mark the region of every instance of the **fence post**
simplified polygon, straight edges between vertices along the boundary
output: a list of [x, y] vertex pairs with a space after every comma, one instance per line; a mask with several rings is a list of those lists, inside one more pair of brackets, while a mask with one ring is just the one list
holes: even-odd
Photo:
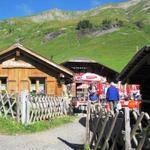
[[17, 112], [17, 117], [16, 115], [17, 121], [18, 122], [20, 122], [20, 96], [17, 92], [16, 97], [16, 104], [17, 108], [16, 106]]
[[63, 104], [63, 108], [62, 111], [63, 109], [63, 114], [66, 115], [67, 115], [68, 110], [66, 109], [68, 109], [67, 102], [67, 98], [65, 97], [63, 97], [62, 106]]
[[26, 124], [25, 125], [29, 123], [29, 112], [28, 97], [28, 92], [24, 91], [22, 91], [21, 94], [21, 120], [22, 124]]
[[86, 123], [86, 136], [85, 145], [88, 146], [89, 146], [90, 142], [90, 123], [89, 125], [90, 117], [90, 112], [91, 106], [91, 102], [88, 102], [87, 108], [87, 112]]
[[131, 143], [130, 130], [131, 132], [130, 123], [130, 111], [128, 107], [125, 107], [125, 150], [131, 150]]

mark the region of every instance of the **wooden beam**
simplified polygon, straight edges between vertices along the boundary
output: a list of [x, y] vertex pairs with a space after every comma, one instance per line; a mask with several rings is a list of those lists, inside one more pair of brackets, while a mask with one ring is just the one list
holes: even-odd
[[20, 51], [18, 50], [16, 50], [16, 57], [20, 57], [21, 55]]
[[131, 131], [130, 124], [130, 113], [129, 115], [130, 111], [128, 107], [125, 107], [125, 150], [131, 150], [131, 144], [130, 131]]
[[142, 57], [142, 60], [136, 63], [134, 67], [132, 65], [132, 69], [131, 66], [128, 67], [130, 71], [129, 72], [126, 76], [127, 77], [123, 77], [125, 78], [121, 81], [124, 83], [129, 79], [130, 79], [130, 77], [134, 74], [132, 73], [136, 73], [146, 61], [147, 60], [147, 56], [146, 55], [143, 59]]
[[1, 57], [0, 55], [0, 63], [4, 61], [6, 59], [13, 55], [15, 55], [15, 51], [13, 51], [7, 54], [3, 54]]

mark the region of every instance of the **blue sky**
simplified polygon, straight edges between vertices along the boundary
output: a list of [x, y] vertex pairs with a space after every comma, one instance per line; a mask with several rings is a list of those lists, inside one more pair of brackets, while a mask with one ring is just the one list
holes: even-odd
[[54, 8], [58, 8], [64, 10], [73, 10], [71, 11], [80, 10], [87, 10], [95, 7], [100, 6], [107, 3], [114, 2], [119, 2], [128, 1], [126, 0], [0, 0], [0, 19], [4, 19], [19, 16], [25, 16], [34, 14]]

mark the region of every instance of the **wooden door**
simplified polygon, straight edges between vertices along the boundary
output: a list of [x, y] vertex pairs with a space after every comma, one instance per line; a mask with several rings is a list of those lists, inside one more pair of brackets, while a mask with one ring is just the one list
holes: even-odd
[[46, 91], [48, 95], [55, 96], [56, 95], [55, 88], [55, 82], [51, 81], [47, 81], [46, 87]]
[[19, 92], [24, 91], [29, 91], [29, 87], [30, 89], [29, 85], [29, 81], [27, 80], [20, 80], [20, 87]]
[[8, 79], [7, 84], [8, 89], [7, 89], [9, 93], [16, 93], [17, 91], [17, 81], [15, 80], [9, 80]]

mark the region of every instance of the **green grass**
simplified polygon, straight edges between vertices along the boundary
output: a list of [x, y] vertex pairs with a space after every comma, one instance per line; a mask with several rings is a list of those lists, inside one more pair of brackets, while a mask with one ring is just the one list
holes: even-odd
[[53, 119], [49, 121], [42, 121], [36, 122], [33, 124], [26, 126], [16, 122], [14, 119], [10, 118], [6, 119], [7, 118], [0, 117], [0, 133], [3, 134], [13, 135], [17, 134], [21, 134], [32, 133], [46, 130], [52, 128], [54, 128], [60, 126], [64, 124], [73, 122], [75, 118], [74, 116], [63, 116], [65, 117], [60, 117]]
[[[61, 63], [70, 59], [78, 57], [83, 57], [95, 60], [119, 72], [120, 72], [137, 51], [137, 47], [139, 49], [146, 45], [150, 44], [150, 25], [149, 20], [150, 12], [147, 10], [143, 10], [148, 0], [145, 0], [140, 3], [131, 7], [127, 10], [119, 8], [101, 9], [97, 8], [90, 11], [74, 20], [73, 19], [62, 21], [57, 20], [38, 23], [38, 24], [33, 22], [28, 18], [15, 18], [10, 20], [14, 23], [10, 25], [10, 21], [5, 21], [0, 23], [0, 50], [4, 50], [14, 43], [17, 38], [23, 38], [22, 44], [27, 47], [32, 49], [46, 57], [49, 58], [53, 56], [54, 61], [57, 63]], [[103, 19], [112, 19], [112, 23], [117, 18], [124, 21], [124, 26], [118, 31], [112, 33], [108, 33], [98, 37], [79, 37], [77, 32], [75, 28], [78, 21], [84, 19], [88, 19], [95, 25], [99, 27]], [[61, 36], [44, 43], [44, 37], [45, 33], [61, 30], [65, 27], [65, 33]], [[135, 24], [136, 21], [141, 21], [141, 19], [144, 24], [143, 29], [139, 29]], [[90, 16], [93, 12], [97, 15], [94, 16]]]
[[84, 150], [91, 150], [89, 146], [85, 145], [84, 148]]

